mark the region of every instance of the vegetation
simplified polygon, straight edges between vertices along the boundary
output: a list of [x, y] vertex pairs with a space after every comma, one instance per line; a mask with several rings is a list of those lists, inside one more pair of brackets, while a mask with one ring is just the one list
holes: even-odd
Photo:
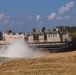
[[59, 28], [61, 30], [68, 30], [68, 32], [70, 32], [72, 37], [76, 37], [76, 26], [57, 26], [57, 28]]
[[2, 33], [0, 31], [0, 40], [2, 40]]
[[73, 35], [71, 36], [76, 37], [76, 31], [71, 34]]
[[76, 73], [76, 51], [72, 52], [60, 53], [49, 54], [45, 56], [36, 58], [32, 58], [22, 59], [17, 59], [2, 63], [0, 66], [0, 75], [75, 75]]

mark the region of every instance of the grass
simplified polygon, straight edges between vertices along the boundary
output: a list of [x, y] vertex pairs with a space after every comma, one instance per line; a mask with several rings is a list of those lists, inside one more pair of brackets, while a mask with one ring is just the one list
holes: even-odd
[[49, 54], [41, 57], [33, 58], [20, 59], [8, 61], [1, 64], [0, 67], [0, 75], [75, 75], [76, 73], [76, 51], [72, 51], [74, 52], [69, 52], [59, 53]]

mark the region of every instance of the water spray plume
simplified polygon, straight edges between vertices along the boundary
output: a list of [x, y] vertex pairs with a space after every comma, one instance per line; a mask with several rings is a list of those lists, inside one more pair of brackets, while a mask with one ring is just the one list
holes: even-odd
[[10, 45], [7, 46], [7, 49], [4, 49], [4, 48], [0, 50], [0, 56], [4, 57], [13, 58], [29, 58], [34, 57], [41, 56], [45, 54], [46, 54], [46, 53], [39, 51], [41, 50], [36, 50], [36, 51], [28, 47], [27, 44], [24, 43], [19, 40], [18, 40], [16, 41], [15, 41]]

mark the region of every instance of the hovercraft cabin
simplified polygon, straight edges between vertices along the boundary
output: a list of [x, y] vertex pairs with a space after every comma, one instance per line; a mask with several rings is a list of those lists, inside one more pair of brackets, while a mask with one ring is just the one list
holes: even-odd
[[1, 34], [2, 40], [0, 40], [0, 44], [10, 44], [14, 42], [14, 41], [18, 39], [22, 41], [23, 42], [25, 42], [29, 44], [32, 43], [36, 43], [34, 44], [39, 43], [46, 43], [53, 42], [51, 43], [60, 42], [71, 42], [72, 40], [70, 34], [69, 35], [68, 31], [61, 31], [58, 29], [57, 28], [50, 30], [45, 31], [45, 28], [44, 27], [38, 31], [34, 28], [32, 32], [28, 33], [13, 33], [13, 32], [9, 30], [10, 31], [3, 32], [2, 36]]

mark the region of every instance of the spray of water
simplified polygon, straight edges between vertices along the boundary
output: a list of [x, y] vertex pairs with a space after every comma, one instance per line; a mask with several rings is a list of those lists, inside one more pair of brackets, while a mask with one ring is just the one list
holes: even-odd
[[0, 56], [4, 57], [13, 58], [28, 58], [41, 56], [47, 54], [39, 50], [36, 50], [36, 51], [30, 48], [24, 43], [18, 40], [14, 42], [10, 45], [8, 45], [5, 49], [5, 47], [0, 50]]

